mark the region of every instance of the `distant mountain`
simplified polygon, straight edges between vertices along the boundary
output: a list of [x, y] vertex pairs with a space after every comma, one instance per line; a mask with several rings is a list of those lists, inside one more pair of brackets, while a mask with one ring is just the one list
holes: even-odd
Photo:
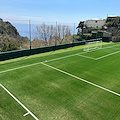
[[8, 22], [4, 22], [0, 17], [0, 52], [2, 52], [14, 50], [25, 49], [29, 47], [29, 44], [30, 40], [26, 37], [24, 37], [20, 36], [20, 35], [17, 30], [11, 23], [7, 21]]

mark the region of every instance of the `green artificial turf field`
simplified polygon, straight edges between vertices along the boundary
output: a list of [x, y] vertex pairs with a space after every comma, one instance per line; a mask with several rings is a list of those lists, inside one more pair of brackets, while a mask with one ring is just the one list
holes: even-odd
[[35, 55], [27, 57], [24, 57], [6, 61], [0, 62], [0, 120], [35, 120], [33, 119], [40, 120], [120, 120], [120, 58], [120, 43], [103, 43], [102, 49], [97, 49], [86, 52], [82, 51], [84, 46], [79, 46], [71, 48], [40, 54]]

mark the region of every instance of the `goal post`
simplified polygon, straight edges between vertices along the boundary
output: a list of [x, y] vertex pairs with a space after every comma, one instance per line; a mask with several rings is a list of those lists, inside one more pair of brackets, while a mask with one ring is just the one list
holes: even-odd
[[93, 40], [87, 41], [85, 44], [83, 51], [89, 52], [90, 50], [95, 49], [102, 49], [102, 39], [95, 39]]

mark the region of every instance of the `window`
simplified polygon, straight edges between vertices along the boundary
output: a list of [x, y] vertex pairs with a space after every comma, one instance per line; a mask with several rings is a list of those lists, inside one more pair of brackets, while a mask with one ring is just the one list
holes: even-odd
[[97, 23], [99, 21], [94, 21]]

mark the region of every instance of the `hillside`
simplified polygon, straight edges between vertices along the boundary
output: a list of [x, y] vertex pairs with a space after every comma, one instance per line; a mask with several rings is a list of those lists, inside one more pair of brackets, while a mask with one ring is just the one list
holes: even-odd
[[26, 37], [24, 37], [20, 36], [20, 35], [17, 30], [11, 23], [7, 21], [8, 22], [3, 21], [0, 17], [0, 52], [2, 52], [14, 50], [24, 49], [28, 47], [29, 41], [30, 40]]

